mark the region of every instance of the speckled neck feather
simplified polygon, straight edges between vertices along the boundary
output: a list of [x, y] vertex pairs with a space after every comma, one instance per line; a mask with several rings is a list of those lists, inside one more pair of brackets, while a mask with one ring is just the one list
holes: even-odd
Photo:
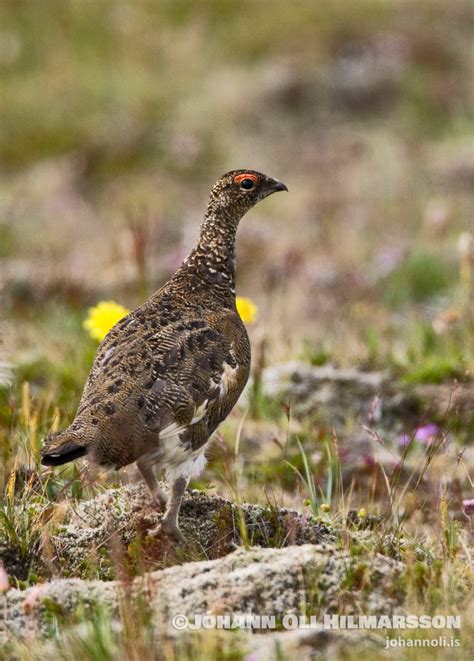
[[236, 209], [223, 207], [211, 198], [201, 227], [199, 240], [197, 245], [192, 251], [183, 265], [182, 269], [187, 280], [194, 289], [202, 287], [207, 289], [212, 288], [216, 296], [225, 295], [223, 296], [235, 295], [235, 245], [237, 229], [240, 219]]

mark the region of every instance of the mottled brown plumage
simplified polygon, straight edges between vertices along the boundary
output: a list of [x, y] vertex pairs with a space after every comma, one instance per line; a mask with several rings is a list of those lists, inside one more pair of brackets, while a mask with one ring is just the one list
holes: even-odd
[[119, 468], [136, 461], [156, 501], [163, 506], [166, 500], [153, 471], [154, 466], [164, 470], [171, 485], [171, 495], [162, 524], [163, 532], [180, 539], [177, 517], [182, 496], [190, 478], [201, 471], [205, 463], [204, 448], [211, 435], [235, 405], [248, 379], [250, 366], [250, 346], [246, 330], [237, 312], [235, 301], [235, 238], [238, 225], [243, 215], [259, 201], [274, 192], [287, 189], [282, 183], [255, 171], [240, 170], [224, 174], [213, 187], [197, 245], [174, 276], [146, 302], [117, 323], [107, 335], [99, 347], [81, 399], [75, 420], [67, 430], [48, 437], [42, 450], [42, 462], [47, 465], [60, 465], [84, 455], [100, 466]]

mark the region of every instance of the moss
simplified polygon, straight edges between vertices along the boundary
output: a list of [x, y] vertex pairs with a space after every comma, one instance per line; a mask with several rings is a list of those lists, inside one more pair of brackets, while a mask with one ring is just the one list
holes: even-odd
[[423, 562], [415, 562], [412, 571], [412, 578], [415, 589], [419, 600], [422, 601], [424, 600], [425, 592], [429, 585], [429, 577], [430, 573], [427, 564]]
[[449, 379], [457, 378], [462, 379], [465, 372], [465, 368], [461, 360], [454, 357], [440, 357], [435, 355], [431, 355], [420, 359], [411, 369], [406, 372], [403, 378], [406, 383], [441, 383]]
[[366, 563], [354, 561], [347, 568], [344, 576], [341, 581], [341, 588], [349, 591], [360, 590], [365, 586], [367, 577], [370, 575]]
[[409, 255], [400, 268], [393, 272], [385, 283], [383, 298], [387, 305], [396, 307], [408, 303], [420, 303], [444, 291], [455, 282], [456, 270], [453, 265], [443, 260], [442, 256], [427, 252], [418, 251]]
[[405, 571], [394, 577], [391, 584], [391, 595], [396, 601], [401, 602], [405, 600], [407, 593], [407, 576]]
[[304, 594], [303, 613], [309, 617], [319, 611], [321, 604], [323, 604], [325, 600], [325, 591], [320, 584], [322, 573], [322, 568], [314, 563], [304, 568], [303, 572]]
[[330, 360], [331, 357], [329, 351], [321, 344], [317, 344], [313, 345], [308, 343], [305, 346], [302, 357], [304, 361], [309, 363], [314, 366], [321, 366], [327, 364]]
[[45, 597], [41, 599], [41, 606], [46, 616], [53, 617], [57, 618], [63, 616], [63, 610], [59, 604], [55, 600], [50, 597]]

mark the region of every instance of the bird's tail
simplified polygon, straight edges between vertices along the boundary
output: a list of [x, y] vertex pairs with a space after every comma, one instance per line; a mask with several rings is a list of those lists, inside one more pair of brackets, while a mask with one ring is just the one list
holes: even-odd
[[67, 463], [83, 456], [86, 454], [87, 449], [80, 437], [69, 429], [63, 431], [51, 434], [45, 439], [45, 443], [40, 452], [41, 456], [41, 464], [48, 466], [58, 466]]

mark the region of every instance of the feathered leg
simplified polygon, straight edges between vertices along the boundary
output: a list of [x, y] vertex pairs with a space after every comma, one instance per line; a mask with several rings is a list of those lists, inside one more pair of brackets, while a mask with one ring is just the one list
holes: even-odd
[[183, 496], [190, 479], [180, 476], [173, 483], [171, 487], [171, 491], [166, 511], [160, 524], [158, 527], [157, 532], [163, 532], [169, 537], [181, 544], [185, 544], [185, 539], [180, 531], [178, 523], [178, 516]]
[[142, 475], [152, 495], [153, 500], [160, 508], [165, 507], [168, 499], [167, 496], [161, 487], [152, 467], [146, 459], [139, 459], [136, 463], [138, 468]]

